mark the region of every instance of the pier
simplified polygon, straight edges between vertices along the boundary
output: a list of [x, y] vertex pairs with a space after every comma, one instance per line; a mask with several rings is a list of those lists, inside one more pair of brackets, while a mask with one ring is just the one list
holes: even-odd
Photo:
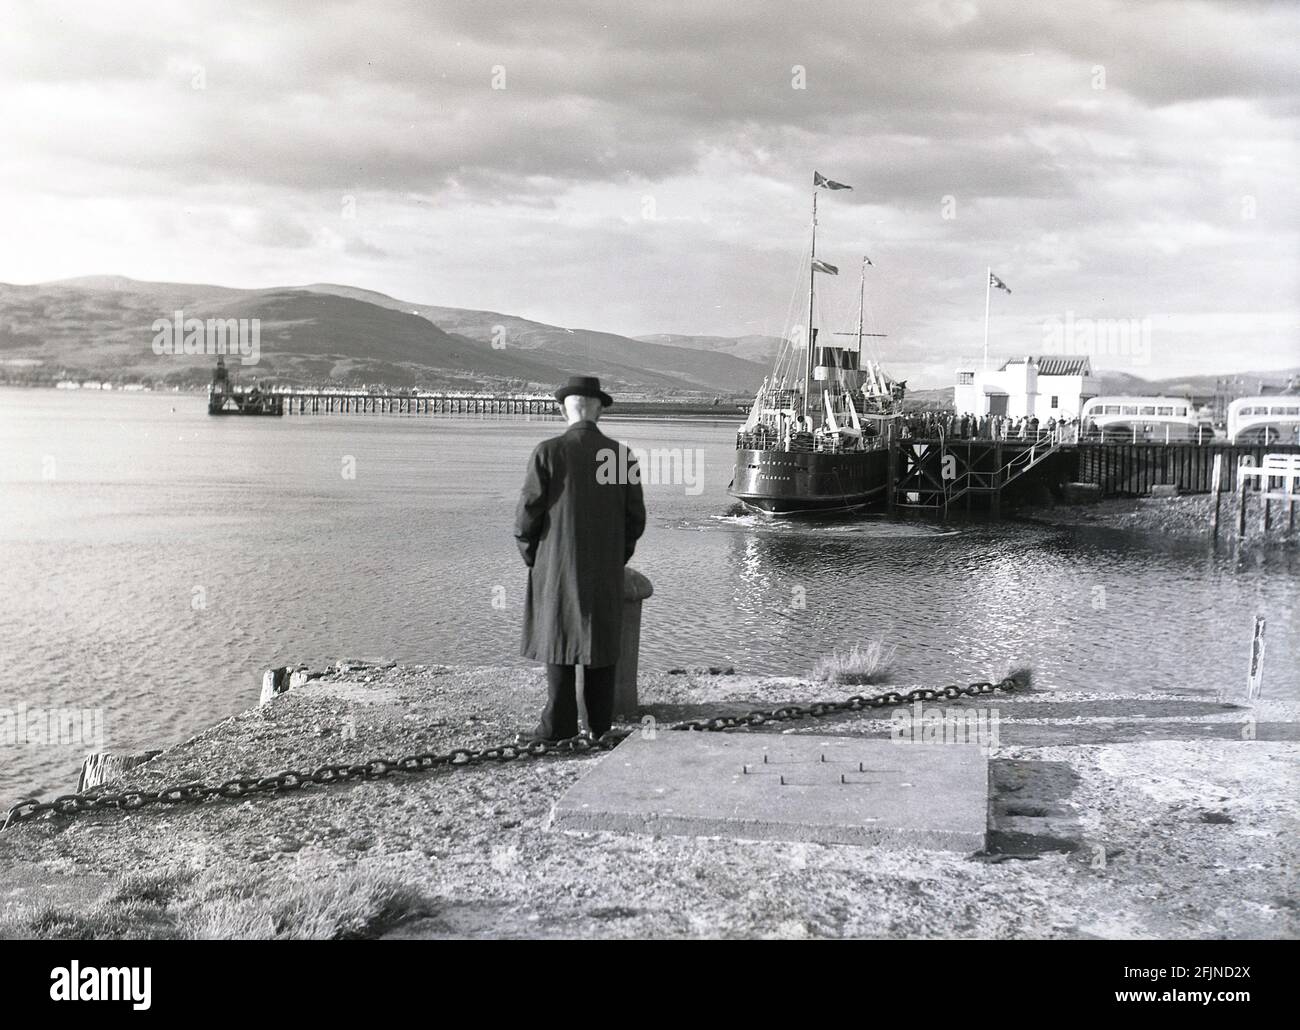
[[982, 497], [994, 513], [999, 510], [1003, 491], [1031, 470], [1052, 461], [1057, 465], [1067, 446], [1045, 435], [1040, 439], [1029, 440], [937, 439], [902, 439], [891, 445], [894, 477], [890, 506], [944, 511], [960, 500], [969, 511], [974, 497]]
[[356, 391], [290, 389], [276, 392], [283, 400], [285, 413], [298, 415], [351, 414], [446, 415], [558, 415], [558, 407], [554, 397], [544, 394], [513, 394], [501, 395], [446, 392], [438, 393], [421, 392], [407, 393]]
[[[1213, 487], [1216, 455], [1233, 483], [1240, 465], [1261, 465], [1266, 454], [1300, 454], [1300, 445], [1175, 442], [1122, 442], [1083, 439], [1057, 431], [1020, 439], [926, 436], [896, 439], [890, 444], [892, 476], [887, 490], [886, 507], [944, 512], [958, 505], [965, 510], [979, 509], [998, 514], [1007, 491], [1038, 488], [1055, 489], [1072, 482], [1097, 487], [1097, 497], [1144, 496], [1161, 487], [1183, 493], [1209, 493]], [[504, 394], [414, 391], [407, 393], [388, 391], [288, 388], [270, 391], [267, 398], [289, 415], [513, 416], [559, 418], [559, 407], [550, 394]], [[687, 407], [635, 401], [618, 406], [621, 415], [701, 416], [732, 417], [730, 404], [699, 404]]]
[[1098, 487], [1098, 497], [1142, 496], [1160, 487], [1182, 493], [1209, 493], [1213, 488], [1216, 455], [1225, 469], [1262, 465], [1266, 454], [1300, 455], [1300, 446], [1272, 444], [1127, 443], [1063, 441], [1045, 434], [1033, 440], [911, 438], [894, 441], [892, 507], [944, 511], [960, 502], [968, 511], [975, 500], [996, 514], [1007, 488], [1037, 484], [1050, 488], [1074, 482]]

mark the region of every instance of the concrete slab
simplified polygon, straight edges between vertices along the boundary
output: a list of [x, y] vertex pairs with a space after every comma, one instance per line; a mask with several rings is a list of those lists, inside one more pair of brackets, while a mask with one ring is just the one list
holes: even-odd
[[659, 731], [652, 740], [635, 733], [602, 759], [554, 804], [551, 820], [553, 830], [606, 831], [921, 848], [967, 852], [985, 847], [988, 818], [988, 759], [979, 745], [907, 743], [839, 736], [716, 733]]

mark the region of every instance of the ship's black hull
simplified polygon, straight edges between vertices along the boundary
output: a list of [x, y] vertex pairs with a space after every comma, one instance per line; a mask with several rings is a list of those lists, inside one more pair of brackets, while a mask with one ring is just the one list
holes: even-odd
[[774, 514], [789, 514], [861, 508], [884, 501], [890, 472], [889, 460], [890, 450], [883, 449], [838, 453], [737, 449], [735, 473], [729, 492], [747, 505]]

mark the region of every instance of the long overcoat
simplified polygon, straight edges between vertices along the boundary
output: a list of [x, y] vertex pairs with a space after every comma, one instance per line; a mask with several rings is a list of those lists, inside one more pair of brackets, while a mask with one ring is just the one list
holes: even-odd
[[603, 434], [592, 421], [573, 423], [565, 433], [541, 442], [532, 453], [516, 512], [515, 537], [529, 571], [521, 653], [527, 658], [551, 664], [607, 666], [618, 662], [622, 627], [624, 568], [645, 528], [645, 511], [639, 469], [629, 448]]

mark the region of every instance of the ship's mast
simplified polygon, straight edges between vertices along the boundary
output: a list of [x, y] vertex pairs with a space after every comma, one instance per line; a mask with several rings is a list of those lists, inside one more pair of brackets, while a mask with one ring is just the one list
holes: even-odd
[[816, 246], [817, 208], [817, 193], [814, 187], [813, 196], [811, 238], [809, 298], [805, 370], [802, 410], [803, 415], [807, 417], [813, 370], [813, 352], [816, 332], [813, 328], [813, 315], [816, 267], [815, 250]]
[[865, 273], [865, 269], [867, 262], [867, 258], [864, 254], [861, 268], [860, 285], [860, 294], [859, 315], [857, 331], [858, 345], [858, 366], [861, 370], [863, 332], [864, 324]]

